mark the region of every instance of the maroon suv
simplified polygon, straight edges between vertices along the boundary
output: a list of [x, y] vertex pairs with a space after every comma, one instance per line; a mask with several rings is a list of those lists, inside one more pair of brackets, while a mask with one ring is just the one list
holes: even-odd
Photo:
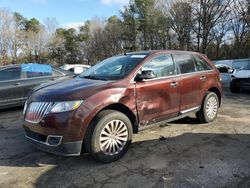
[[80, 155], [82, 151], [86, 149], [95, 159], [104, 162], [111, 162], [120, 158], [127, 150], [132, 138], [132, 134], [153, 125], [158, 125], [181, 118], [195, 112], [197, 117], [202, 122], [211, 122], [216, 118], [221, 101], [221, 86], [219, 73], [213, 64], [204, 56], [198, 53], [193, 52], [175, 51], [144, 51], [142, 52], [129, 53], [112, 57], [101, 62], [92, 67], [74, 79], [62, 82], [59, 81], [46, 84], [34, 89], [27, 101], [24, 110], [24, 127], [28, 140], [40, 149], [57, 154], [71, 156]]

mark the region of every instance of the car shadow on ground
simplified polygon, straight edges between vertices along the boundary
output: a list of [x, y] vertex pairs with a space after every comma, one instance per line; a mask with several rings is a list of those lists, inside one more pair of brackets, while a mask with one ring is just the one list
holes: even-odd
[[[133, 143], [128, 152], [121, 160], [108, 164], [103, 164], [95, 161], [88, 155], [84, 155], [77, 157], [63, 157], [57, 156], [40, 151], [28, 145], [26, 147], [24, 151], [9, 158], [0, 159], [0, 166], [33, 167], [32, 171], [42, 170], [44, 171], [33, 184], [34, 187], [87, 187], [91, 186], [96, 187], [188, 187], [250, 187], [250, 134], [233, 134], [185, 133], [185, 134], [171, 138], [147, 140]], [[10, 184], [2, 186], [13, 186]]]

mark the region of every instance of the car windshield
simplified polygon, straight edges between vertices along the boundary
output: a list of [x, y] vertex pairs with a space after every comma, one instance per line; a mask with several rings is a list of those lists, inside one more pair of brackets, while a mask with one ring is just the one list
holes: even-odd
[[93, 79], [102, 80], [117, 80], [122, 79], [130, 73], [147, 55], [145, 54], [127, 54], [129, 55], [124, 55], [116, 56], [106, 59], [90, 68], [78, 76], [81, 78]]

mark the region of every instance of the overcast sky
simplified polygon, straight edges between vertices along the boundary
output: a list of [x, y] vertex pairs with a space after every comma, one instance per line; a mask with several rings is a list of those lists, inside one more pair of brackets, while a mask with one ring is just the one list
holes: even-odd
[[106, 18], [113, 15], [118, 15], [121, 8], [128, 3], [129, 0], [0, 0], [0, 8], [8, 8], [12, 11], [15, 11], [20, 13], [25, 17], [29, 19], [34, 17], [35, 18], [42, 22], [48, 17], [54, 17], [58, 22], [60, 26], [64, 26], [72, 27], [92, 18], [95, 16], [105, 17]]

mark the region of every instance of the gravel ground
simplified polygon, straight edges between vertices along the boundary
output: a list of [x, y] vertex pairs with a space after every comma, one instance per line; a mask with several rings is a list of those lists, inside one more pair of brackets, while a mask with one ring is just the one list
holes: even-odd
[[22, 128], [22, 109], [18, 108], [0, 111], [0, 187], [116, 187], [186, 187], [240, 187], [245, 188], [250, 187], [250, 92], [235, 94], [225, 91], [223, 99], [223, 105], [217, 119], [213, 123], [207, 124], [199, 124], [194, 117], [189, 117], [170, 123], [163, 127], [157, 127], [141, 132], [133, 137], [133, 143], [127, 154], [119, 161], [109, 164], [101, 164], [93, 160], [87, 155], [76, 157], [63, 157], [57, 156], [40, 151], [32, 147], [24, 138], [24, 132]]

